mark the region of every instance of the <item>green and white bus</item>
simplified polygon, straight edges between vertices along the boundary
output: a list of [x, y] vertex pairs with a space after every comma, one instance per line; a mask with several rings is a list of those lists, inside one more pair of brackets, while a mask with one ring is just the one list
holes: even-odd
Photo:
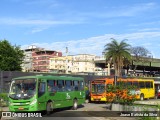
[[73, 109], [77, 109], [77, 106], [85, 102], [85, 100], [84, 79], [80, 77], [62, 76], [49, 76], [51, 75], [45, 76], [41, 75], [38, 75], [34, 76], [27, 76], [15, 78], [12, 80], [9, 93], [9, 110], [12, 111], [43, 111], [45, 110], [48, 114], [56, 108], [60, 108], [72, 106]]

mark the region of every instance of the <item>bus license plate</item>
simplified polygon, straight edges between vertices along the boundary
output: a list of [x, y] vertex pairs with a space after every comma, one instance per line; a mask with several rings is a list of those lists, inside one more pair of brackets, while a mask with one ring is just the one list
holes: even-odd
[[21, 110], [25, 109], [21, 107], [17, 109]]

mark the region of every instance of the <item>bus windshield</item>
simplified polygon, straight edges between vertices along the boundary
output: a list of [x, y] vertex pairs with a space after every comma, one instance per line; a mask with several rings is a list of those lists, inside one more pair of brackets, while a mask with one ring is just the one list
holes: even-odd
[[105, 91], [105, 84], [92, 84], [92, 93], [104, 93]]
[[9, 97], [13, 99], [29, 99], [35, 95], [36, 87], [36, 79], [22, 79], [20, 80], [13, 80], [11, 84], [10, 92], [9, 93]]

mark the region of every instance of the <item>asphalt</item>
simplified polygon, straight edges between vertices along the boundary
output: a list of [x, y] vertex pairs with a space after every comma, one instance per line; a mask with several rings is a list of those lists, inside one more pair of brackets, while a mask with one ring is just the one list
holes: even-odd
[[[92, 116], [93, 120], [138, 120], [137, 116], [136, 118], [134, 117], [135, 118], [129, 117], [93, 117]], [[158, 100], [154, 101], [156, 100], [148, 100], [150, 101], [146, 100], [148, 101], [136, 101], [136, 104], [144, 104], [151, 105], [155, 105], [159, 104], [160, 106], [160, 101]], [[89, 109], [89, 108], [93, 110], [91, 111], [97, 110], [97, 106], [95, 105], [93, 105], [89, 103], [89, 104], [84, 105], [87, 106], [83, 108], [79, 108], [78, 111], [80, 110], [80, 111], [82, 110], [85, 111], [83, 110], [88, 111]], [[98, 109], [98, 111], [104, 111], [104, 106], [106, 106], [106, 104], [102, 104], [102, 106], [100, 103], [99, 107], [100, 106]], [[8, 117], [6, 118], [2, 117], [1, 120], [18, 120], [16, 118], [12, 118]], [[2, 107], [2, 111], [9, 111], [8, 107]], [[38, 118], [37, 120], [41, 119], [45, 120], [43, 119], [48, 117], [45, 116], [41, 118]], [[160, 118], [156, 119], [159, 120], [159, 119]], [[107, 111], [109, 111], [108, 109]], [[52, 118], [51, 116], [50, 118]]]

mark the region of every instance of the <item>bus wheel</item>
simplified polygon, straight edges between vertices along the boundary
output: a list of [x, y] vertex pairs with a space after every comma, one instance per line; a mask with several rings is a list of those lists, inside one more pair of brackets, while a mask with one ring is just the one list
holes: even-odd
[[140, 96], [140, 100], [143, 101], [144, 99], [144, 94], [141, 94]]
[[73, 102], [73, 107], [72, 108], [73, 110], [77, 110], [78, 104], [77, 100], [75, 98]]
[[53, 103], [52, 102], [48, 102], [46, 107], [46, 111], [47, 115], [51, 114], [51, 113], [53, 110]]

